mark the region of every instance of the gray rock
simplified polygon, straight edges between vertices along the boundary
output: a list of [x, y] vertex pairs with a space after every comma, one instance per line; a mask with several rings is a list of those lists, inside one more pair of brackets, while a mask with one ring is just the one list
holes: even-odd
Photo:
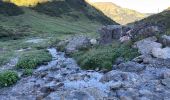
[[89, 93], [82, 91], [74, 91], [72, 92], [64, 98], [67, 100], [94, 100], [96, 99], [91, 96], [90, 95]]
[[126, 61], [125, 60], [125, 59], [121, 57], [120, 57], [116, 59], [115, 64], [118, 65]]
[[140, 37], [148, 37], [158, 35], [156, 34], [161, 33], [165, 31], [164, 28], [165, 27], [161, 27], [164, 25], [160, 25], [151, 23], [141, 23], [143, 24], [138, 24], [134, 26], [132, 30], [130, 30], [129, 35], [130, 33], [133, 39], [138, 39]]
[[132, 72], [138, 72], [144, 70], [145, 66], [142, 64], [141, 64], [134, 62], [130, 61], [128, 62], [119, 64], [116, 68], [113, 69], [118, 69], [123, 71]]
[[147, 96], [153, 95], [151, 91], [147, 90], [139, 90], [140, 95], [144, 96], [142, 95]]
[[168, 79], [164, 79], [161, 81], [163, 85], [164, 85], [169, 88], [170, 88], [170, 78], [166, 78]]
[[120, 25], [109, 25], [107, 26], [103, 26], [100, 30], [99, 28], [100, 38], [99, 40], [100, 44], [110, 44], [114, 41], [112, 40], [119, 40], [121, 36], [122, 37], [124, 34], [125, 32], [126, 34], [126, 30], [127, 31], [131, 28]]
[[139, 53], [141, 53], [143, 55], [147, 55], [151, 54], [153, 48], [161, 48], [162, 46], [163, 45], [154, 41], [157, 41], [157, 38], [155, 37], [150, 37], [145, 39], [144, 39], [140, 41], [134, 43], [134, 47], [137, 48], [138, 48]]
[[44, 100], [61, 100], [61, 97], [55, 92], [52, 93], [48, 95], [48, 96], [43, 99]]
[[118, 82], [119, 81], [128, 82], [132, 82], [131, 85], [134, 85], [132, 83], [137, 81], [140, 80], [137, 74], [133, 73], [118, 71], [114, 70], [112, 71], [111, 71], [103, 75], [103, 77], [101, 77], [100, 82], [105, 83], [106, 82], [113, 81]]
[[149, 57], [145, 57], [143, 58], [143, 62], [145, 65], [146, 63], [148, 67], [154, 67], [161, 68], [165, 67], [169, 68], [170, 66], [170, 59], [163, 59], [150, 57], [148, 56]]
[[112, 83], [110, 87], [112, 90], [118, 89], [121, 88], [122, 84], [122, 82], [114, 82], [116, 83]]
[[157, 58], [166, 59], [168, 59], [169, 58], [170, 60], [170, 47], [166, 47], [166, 48], [161, 49], [163, 48], [153, 48], [152, 51], [152, 55]]
[[126, 43], [130, 41], [131, 39], [131, 37], [129, 36], [121, 36], [123, 37], [119, 37], [121, 38], [119, 39], [121, 43]]
[[70, 40], [66, 46], [65, 48], [67, 53], [70, 53], [75, 52], [80, 49], [85, 48], [87, 48], [91, 45], [90, 40], [90, 39], [85, 36], [81, 35], [79, 36], [75, 36], [72, 38]]
[[165, 46], [169, 46], [170, 48], [170, 36], [164, 35], [163, 35], [160, 40], [161, 43]]
[[50, 83], [46, 85], [39, 90], [43, 93], [48, 93], [56, 91], [58, 88], [63, 86], [65, 84], [63, 83], [57, 83], [59, 84], [54, 83]]
[[117, 91], [117, 95], [120, 99], [121, 100], [135, 100], [133, 99], [139, 96], [139, 92], [138, 94], [137, 90], [130, 88], [126, 89], [128, 90], [119, 90]]
[[92, 45], [97, 45], [98, 41], [95, 39], [91, 39], [90, 42]]

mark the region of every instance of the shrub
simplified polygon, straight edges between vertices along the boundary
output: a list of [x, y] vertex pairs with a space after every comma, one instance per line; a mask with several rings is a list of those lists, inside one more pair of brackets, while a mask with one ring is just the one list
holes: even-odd
[[137, 50], [133, 49], [126, 45], [122, 45], [117, 47], [107, 46], [103, 47], [93, 48], [91, 50], [87, 51], [83, 51], [76, 53], [72, 55], [78, 62], [78, 63], [82, 68], [87, 69], [93, 69], [93, 70], [97, 68], [101, 69], [105, 69], [110, 70], [112, 69], [112, 65], [118, 57], [122, 57], [126, 59], [126, 60], [130, 60], [137, 56], [138, 56], [138, 54]]
[[32, 75], [33, 71], [33, 69], [25, 69], [23, 73], [23, 75], [28, 76]]
[[48, 62], [53, 58], [51, 56], [47, 51], [43, 50], [36, 50], [32, 51], [29, 51], [22, 54], [19, 58], [19, 60], [16, 66], [18, 68], [29, 69], [33, 69], [37, 67], [38, 65], [43, 64], [46, 62]]
[[5, 87], [15, 84], [19, 78], [17, 73], [13, 71], [6, 71], [2, 73], [0, 73], [0, 87]]
[[15, 28], [11, 28], [7, 27], [9, 28], [0, 25], [0, 38], [4, 38], [4, 37], [12, 39], [15, 39], [25, 36], [29, 34], [30, 30], [29, 31], [30, 27], [28, 26], [22, 26]]

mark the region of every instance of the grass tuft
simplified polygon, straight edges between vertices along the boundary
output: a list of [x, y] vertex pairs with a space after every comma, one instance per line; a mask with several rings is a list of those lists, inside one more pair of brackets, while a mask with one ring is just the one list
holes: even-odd
[[52, 60], [52, 57], [51, 56], [47, 51], [43, 50], [36, 50], [32, 51], [29, 51], [22, 54], [19, 58], [19, 60], [16, 66], [17, 68], [28, 69], [33, 69], [37, 67], [37, 66], [41, 64], [45, 64], [45, 62], [48, 62]]

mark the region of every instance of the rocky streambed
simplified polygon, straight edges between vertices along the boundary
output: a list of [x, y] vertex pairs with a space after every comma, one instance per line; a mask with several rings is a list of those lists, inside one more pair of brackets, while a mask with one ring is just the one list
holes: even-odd
[[32, 76], [26, 77], [21, 79], [18, 83], [13, 86], [6, 88], [0, 89], [0, 100], [170, 100], [170, 71], [169, 66], [163, 65], [161, 67], [161, 63], [158, 63], [159, 67], [153, 66], [155, 65], [150, 62], [154, 61], [149, 60], [149, 57], [145, 58], [145, 63], [141, 61], [142, 58], [131, 61], [112, 66], [114, 70], [107, 73], [102, 73], [91, 70], [82, 70], [76, 63], [74, 59], [66, 57], [63, 52], [58, 52], [55, 48], [51, 48], [47, 50], [52, 54], [53, 60], [46, 65], [42, 65], [35, 70]]

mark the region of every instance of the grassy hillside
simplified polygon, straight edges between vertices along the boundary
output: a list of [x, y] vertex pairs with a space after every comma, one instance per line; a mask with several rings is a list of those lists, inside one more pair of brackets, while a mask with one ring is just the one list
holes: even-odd
[[[99, 12], [95, 9], [91, 7], [86, 5], [84, 1], [85, 6], [81, 7], [80, 5], [68, 6], [69, 7], [69, 11], [65, 10], [63, 12], [59, 17], [56, 12], [53, 17], [52, 15], [46, 13], [47, 7], [51, 11], [58, 12], [59, 9], [55, 8], [54, 6], [56, 5], [60, 6], [59, 8], [63, 10], [66, 7], [61, 5], [63, 4], [67, 4], [68, 5], [69, 3], [78, 4], [80, 0], [73, 0], [74, 2], [69, 1], [67, 2], [62, 2], [58, 5], [59, 2], [56, 1], [53, 7], [51, 3], [52, 2], [38, 5], [34, 8], [20, 7], [14, 6], [18, 9], [16, 12], [21, 10], [24, 12], [13, 16], [11, 16], [7, 14], [0, 13], [0, 66], [6, 63], [12, 58], [17, 56], [17, 50], [21, 49], [30, 48], [30, 46], [33, 51], [39, 49], [45, 49], [56, 43], [58, 39], [62, 39], [75, 34], [85, 34], [90, 36], [94, 36], [98, 35], [95, 31], [104, 24], [109, 23], [116, 24], [116, 23], [112, 21]], [[36, 38], [44, 39], [44, 42], [36, 44], [25, 42], [31, 39], [38, 39]], [[7, 9], [10, 13], [14, 10], [9, 8], [12, 6], [8, 6], [4, 9]], [[88, 16], [86, 15], [92, 15], [92, 18]], [[75, 8], [79, 6], [78, 10]], [[3, 7], [1, 6], [0, 6], [1, 9]], [[0, 9], [0, 11], [4, 11], [2, 10]], [[85, 13], [81, 12], [84, 11]], [[44, 11], [41, 10], [43, 9]], [[89, 12], [92, 11], [94, 12]]]
[[136, 11], [124, 8], [121, 8], [121, 7], [114, 4], [110, 2], [98, 2], [96, 3], [89, 3], [92, 5], [96, 8], [101, 11], [107, 16], [118, 23], [123, 24], [125, 24], [130, 23], [135, 21], [140, 20], [145, 17], [145, 14], [140, 13]]
[[166, 30], [167, 33], [170, 34], [170, 18], [169, 20], [170, 16], [170, 8], [168, 8], [168, 9], [160, 13], [152, 15], [144, 19], [134, 23], [137, 25], [144, 24], [145, 23], [149, 23], [157, 25], [164, 26]]
[[42, 3], [39, 4], [33, 8], [35, 11], [46, 14], [52, 16], [58, 17], [67, 16], [71, 17], [77, 20], [81, 20], [81, 18], [86, 18], [92, 21], [96, 21], [101, 23], [104, 24], [115, 24], [111, 19], [107, 17], [101, 12], [96, 9], [87, 3], [83, 0], [67, 0], [59, 1], [57, 0], [57, 1]]

